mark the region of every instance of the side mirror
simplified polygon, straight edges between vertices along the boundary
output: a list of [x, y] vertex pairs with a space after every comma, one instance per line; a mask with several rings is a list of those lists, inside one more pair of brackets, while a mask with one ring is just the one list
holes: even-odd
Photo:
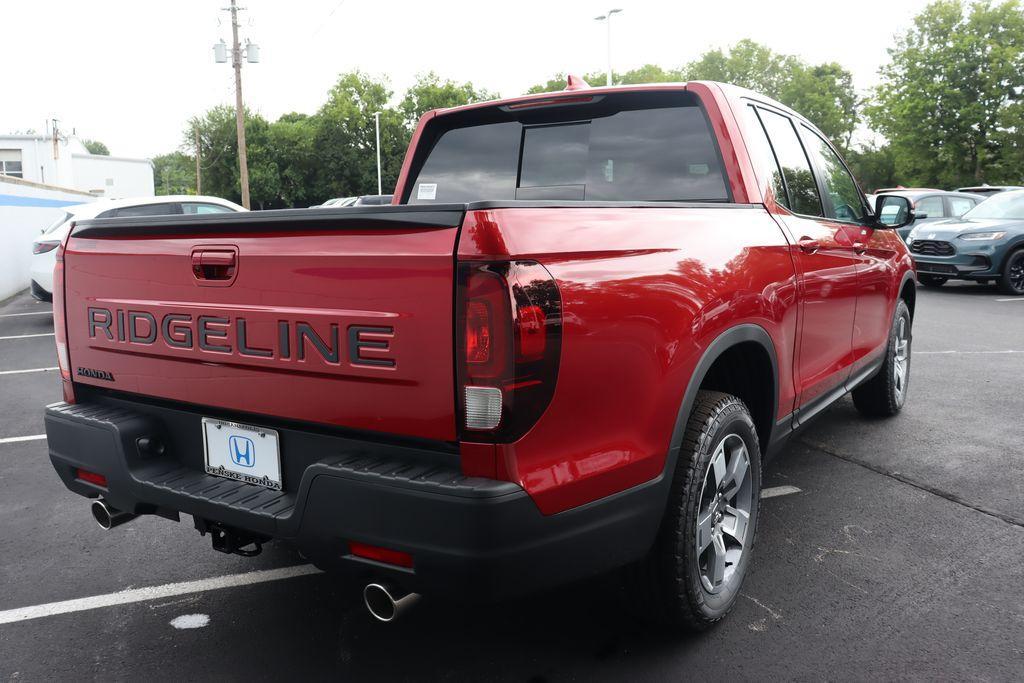
[[927, 213], [923, 213], [917, 212], [916, 215], [916, 220], [923, 220], [928, 218], [928, 214]]
[[876, 200], [875, 220], [878, 227], [893, 229], [908, 225], [921, 216], [915, 214], [912, 204], [908, 198], [896, 195], [877, 195]]

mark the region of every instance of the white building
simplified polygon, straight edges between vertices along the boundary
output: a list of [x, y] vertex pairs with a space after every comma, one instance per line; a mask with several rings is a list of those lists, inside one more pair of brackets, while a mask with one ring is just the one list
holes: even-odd
[[53, 137], [41, 135], [0, 135], [0, 174], [33, 182], [91, 193], [96, 196], [116, 198], [155, 195], [152, 162], [148, 159], [140, 159], [90, 154], [82, 142], [75, 136], [61, 137], [54, 146]]

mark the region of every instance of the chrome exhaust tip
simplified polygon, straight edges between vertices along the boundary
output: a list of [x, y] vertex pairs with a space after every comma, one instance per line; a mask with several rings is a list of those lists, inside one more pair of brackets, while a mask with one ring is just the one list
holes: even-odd
[[90, 507], [92, 516], [102, 529], [108, 530], [132, 520], [138, 516], [135, 514], [121, 511], [109, 505], [105, 500], [100, 499], [93, 502]]
[[421, 596], [416, 593], [408, 593], [397, 590], [388, 584], [372, 583], [365, 587], [363, 593], [364, 603], [369, 613], [378, 620], [385, 623], [393, 622], [401, 615], [409, 611], [419, 600]]

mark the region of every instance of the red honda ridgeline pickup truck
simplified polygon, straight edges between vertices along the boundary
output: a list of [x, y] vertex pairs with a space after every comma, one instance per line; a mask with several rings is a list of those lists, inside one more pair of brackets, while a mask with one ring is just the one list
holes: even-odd
[[[915, 289], [912, 261], [896, 232], [881, 224], [832, 146], [805, 118], [763, 96], [714, 82], [593, 89], [571, 79], [568, 90], [429, 112], [421, 120], [405, 158], [392, 206], [81, 221], [63, 245], [55, 273], [56, 336], [65, 401], [47, 407], [46, 425], [51, 462], [70, 491], [95, 499], [92, 513], [106, 529], [145, 513], [176, 519], [186, 512], [219, 551], [253, 554], [271, 538], [291, 542], [318, 566], [350, 573], [376, 617], [388, 621], [421, 592], [503, 598], [619, 568], [636, 604], [663, 622], [700, 629], [723, 617], [734, 603], [749, 566], [758, 517], [762, 464], [793, 431], [850, 391], [863, 414], [898, 413], [906, 398]], [[882, 196], [878, 203], [894, 203], [913, 216], [905, 198]]]

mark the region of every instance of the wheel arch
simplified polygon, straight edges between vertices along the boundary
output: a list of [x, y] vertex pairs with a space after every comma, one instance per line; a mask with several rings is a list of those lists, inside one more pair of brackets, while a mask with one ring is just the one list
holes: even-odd
[[913, 321], [915, 315], [917, 284], [916, 272], [909, 270], [903, 275], [899, 291], [898, 298], [905, 301], [910, 313], [911, 321]]
[[1007, 245], [999, 263], [997, 277], [1001, 277], [1010, 258], [1016, 253], [1020, 251], [1024, 251], [1024, 235], [1022, 235]]
[[[750, 391], [744, 392], [747, 396], [740, 395], [751, 411], [757, 429], [762, 456], [766, 454], [775, 424], [779, 398], [779, 382], [778, 361], [774, 343], [768, 332], [758, 324], [746, 323], [730, 328], [715, 338], [706, 348], [697, 363], [686, 387], [673, 430], [666, 467], [669, 475], [673, 472], [689, 418], [699, 391], [703, 389], [713, 389], [735, 393], [728, 390], [732, 381], [718, 370], [741, 353], [746, 359], [757, 358], [746, 354], [763, 354], [759, 361], [754, 361], [758, 379], [770, 374], [770, 390], [765, 392], [762, 386], [758, 398], [751, 406]], [[706, 386], [710, 377], [714, 385]]]

